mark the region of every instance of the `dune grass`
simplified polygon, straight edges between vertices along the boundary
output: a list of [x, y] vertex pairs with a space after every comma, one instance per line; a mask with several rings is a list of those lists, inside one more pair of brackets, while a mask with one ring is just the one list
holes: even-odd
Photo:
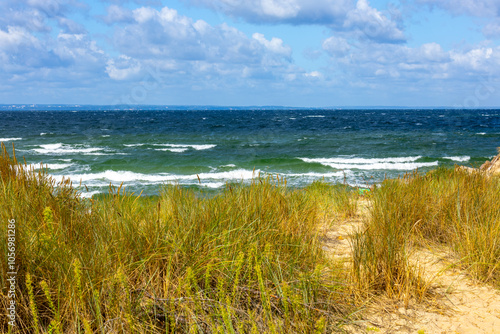
[[[158, 197], [139, 197], [111, 187], [109, 194], [92, 200], [82, 199], [68, 181], [57, 185], [43, 170], [35, 170], [20, 164], [3, 147], [0, 162], [0, 220], [16, 219], [17, 321], [18, 333], [105, 333], [109, 332], [186, 333], [319, 333], [341, 331], [354, 307], [349, 299], [350, 287], [346, 285], [342, 268], [326, 260], [319, 239], [319, 217], [324, 209], [315, 193], [326, 192], [326, 187], [317, 185], [301, 190], [288, 189], [281, 178], [256, 179], [251, 185], [229, 184], [216, 196], [204, 197], [178, 186], [165, 186]], [[1, 223], [0, 250], [6, 255], [6, 224]], [[6, 257], [2, 256], [0, 283], [6, 287]], [[8, 332], [7, 317], [0, 314], [1, 331]], [[9, 300], [3, 292], [0, 303], [6, 307]]]
[[416, 172], [396, 180], [387, 180], [371, 194], [371, 207], [369, 216], [362, 230], [357, 233], [353, 240], [353, 276], [356, 280], [361, 291], [368, 293], [385, 293], [391, 297], [408, 301], [412, 298], [422, 300], [428, 293], [428, 284], [422, 280], [421, 269], [411, 265], [409, 260], [413, 251], [419, 246], [436, 244], [448, 246], [456, 255], [458, 264], [477, 279], [500, 287], [500, 178], [488, 176], [481, 172], [471, 173], [460, 170], [440, 168], [422, 176]]

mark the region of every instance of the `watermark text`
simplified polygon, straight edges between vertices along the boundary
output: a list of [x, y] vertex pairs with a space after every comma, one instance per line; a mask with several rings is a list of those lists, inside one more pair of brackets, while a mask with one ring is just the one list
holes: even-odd
[[16, 326], [16, 294], [17, 280], [16, 257], [16, 223], [15, 219], [8, 220], [7, 235], [7, 274], [8, 290], [7, 294], [8, 300], [7, 310], [8, 324], [13, 327]]

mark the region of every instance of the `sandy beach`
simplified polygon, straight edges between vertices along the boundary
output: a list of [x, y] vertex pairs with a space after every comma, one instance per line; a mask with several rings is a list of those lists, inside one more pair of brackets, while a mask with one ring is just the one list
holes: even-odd
[[[348, 330], [354, 333], [424, 333], [491, 334], [498, 333], [500, 328], [500, 291], [490, 285], [479, 282], [458, 266], [460, 260], [446, 247], [428, 247], [415, 248], [412, 259], [414, 265], [419, 267], [430, 284], [435, 295], [432, 304], [413, 303], [409, 305], [382, 297], [374, 298], [365, 305], [365, 314], [356, 325], [348, 326]], [[352, 259], [351, 237], [354, 232], [362, 228], [364, 220], [368, 218], [370, 201], [361, 198], [358, 204], [358, 209], [355, 217], [324, 226], [324, 243], [323, 248], [332, 259], [343, 261], [346, 266], [350, 266]]]

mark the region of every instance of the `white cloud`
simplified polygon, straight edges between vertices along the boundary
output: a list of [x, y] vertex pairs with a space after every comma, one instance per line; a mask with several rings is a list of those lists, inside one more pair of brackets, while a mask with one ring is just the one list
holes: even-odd
[[254, 0], [246, 1], [224, 0], [190, 0], [191, 3], [204, 6], [237, 18], [242, 18], [249, 22], [256, 23], [280, 24], [284, 23], [296, 25], [309, 24], [324, 25], [336, 31], [350, 32], [357, 38], [362, 38], [381, 42], [397, 43], [405, 41], [405, 35], [397, 23], [380, 11], [370, 6], [367, 0], [320, 0]]
[[[438, 43], [427, 43], [415, 48], [397, 44], [358, 43], [354, 46], [350, 45], [346, 46], [345, 41], [329, 38], [323, 42], [323, 49], [334, 59], [332, 71], [341, 71], [347, 78], [368, 79], [374, 76], [408, 80], [407, 82], [417, 86], [422, 82], [429, 84], [429, 80], [470, 80], [471, 76], [479, 76], [491, 73], [500, 73], [500, 47], [491, 47], [481, 46], [471, 47], [467, 50], [457, 50], [445, 51]], [[385, 84], [381, 80], [379, 84]]]
[[305, 72], [304, 76], [310, 78], [321, 78], [323, 76], [321, 72], [317, 71], [314, 71], [306, 73]]
[[351, 48], [348, 42], [345, 38], [333, 36], [331, 37], [330, 37], [324, 41], [322, 46], [324, 50], [328, 52], [330, 54], [337, 56], [342, 56], [346, 54]]
[[267, 40], [261, 33], [256, 33], [250, 38], [240, 31], [225, 24], [213, 26], [202, 20], [195, 21], [185, 16], [181, 15], [175, 10], [165, 7], [160, 10], [147, 7], [141, 7], [133, 11], [134, 22], [129, 24], [123, 24], [115, 28], [114, 39], [115, 45], [123, 55], [138, 59], [169, 59], [186, 62], [191, 61], [203, 61], [211, 63], [256, 65], [271, 60], [275, 64], [285, 64], [290, 60], [291, 48], [285, 45], [281, 39], [273, 37]]
[[299, 5], [295, 1], [279, 0], [262, 0], [261, 3], [262, 9], [262, 13], [267, 16], [279, 18], [286, 18], [293, 17], [297, 15], [300, 9]]
[[38, 48], [39, 44], [38, 40], [26, 30], [20, 27], [15, 27], [9, 26], [7, 31], [0, 30], [0, 49], [4, 51], [15, 50], [23, 46]]
[[348, 12], [346, 16], [346, 19], [343, 24], [343, 27], [351, 30], [362, 32], [362, 37], [380, 42], [401, 42], [405, 41], [405, 36], [401, 29], [398, 28], [397, 24], [388, 18], [376, 9], [370, 6], [367, 0], [357, 0], [356, 8]]
[[21, 27], [12, 27], [8, 26], [7, 31], [0, 30], [0, 51], [1, 57], [4, 61], [0, 65], [0, 74], [2, 70], [9, 73], [24, 72], [31, 68], [52, 67], [61, 65], [61, 59], [56, 56], [52, 51], [47, 49], [45, 44], [40, 41], [33, 35], [25, 29]]
[[266, 47], [269, 51], [277, 55], [281, 55], [288, 58], [291, 56], [292, 50], [289, 46], [287, 46], [283, 45], [283, 40], [279, 38], [274, 37], [270, 40], [265, 39], [264, 35], [259, 33], [253, 33], [252, 38], [256, 40], [261, 44]]
[[95, 41], [92, 41], [87, 34], [78, 34], [60, 33], [58, 36], [54, 46], [53, 51], [58, 57], [68, 63], [85, 67], [88, 67], [87, 70], [91, 68], [102, 68], [107, 58], [104, 52], [96, 45]]
[[107, 24], [112, 24], [116, 23], [125, 22], [131, 23], [133, 21], [133, 17], [132, 10], [116, 5], [111, 5], [107, 7], [106, 12], [107, 10], [107, 15], [103, 16], [99, 16], [100, 19]]
[[283, 23], [285, 22], [295, 24], [331, 24], [335, 21], [342, 18], [348, 9], [353, 7], [352, 0], [251, 0], [247, 1], [227, 0], [189, 0], [190, 3], [207, 7], [234, 17], [241, 17], [250, 22], [259, 23]]
[[117, 58], [108, 60], [106, 66], [106, 72], [111, 79], [118, 80], [122, 80], [129, 79], [135, 77], [139, 74], [141, 70], [141, 66], [138, 61], [134, 60], [129, 57], [121, 55]]
[[500, 13], [500, 1], [496, 0], [416, 0], [417, 3], [421, 4], [425, 4], [431, 6], [431, 7], [436, 6], [447, 10], [457, 15], [464, 14], [480, 17], [497, 17]]
[[[453, 63], [467, 70], [476, 70], [486, 72], [490, 70], [493, 64], [497, 69], [500, 64], [500, 48], [483, 47], [479, 47], [471, 50], [467, 52], [461, 52], [453, 51], [450, 55]], [[498, 73], [498, 70], [494, 71]]]
[[485, 36], [489, 38], [500, 38], [500, 19], [498, 19], [494, 21], [489, 23], [484, 26], [482, 31]]

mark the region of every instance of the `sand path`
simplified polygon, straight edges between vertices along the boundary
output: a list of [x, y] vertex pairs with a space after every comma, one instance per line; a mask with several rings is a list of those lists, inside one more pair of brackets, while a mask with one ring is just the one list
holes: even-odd
[[[457, 268], [453, 264], [458, 262], [447, 249], [429, 249], [416, 249], [413, 259], [423, 270], [425, 277], [436, 293], [436, 307], [431, 307], [420, 304], [416, 304], [405, 307], [400, 303], [386, 300], [374, 301], [372, 306], [368, 306], [364, 315], [364, 320], [360, 321], [359, 326], [347, 328], [352, 332], [357, 333], [472, 333], [476, 334], [491, 333], [500, 333], [500, 291], [490, 286], [475, 281], [463, 270]], [[367, 213], [369, 203], [361, 200], [357, 217], [325, 226], [324, 248], [333, 258], [345, 261], [347, 266], [351, 258], [350, 235], [362, 226], [362, 222]]]

